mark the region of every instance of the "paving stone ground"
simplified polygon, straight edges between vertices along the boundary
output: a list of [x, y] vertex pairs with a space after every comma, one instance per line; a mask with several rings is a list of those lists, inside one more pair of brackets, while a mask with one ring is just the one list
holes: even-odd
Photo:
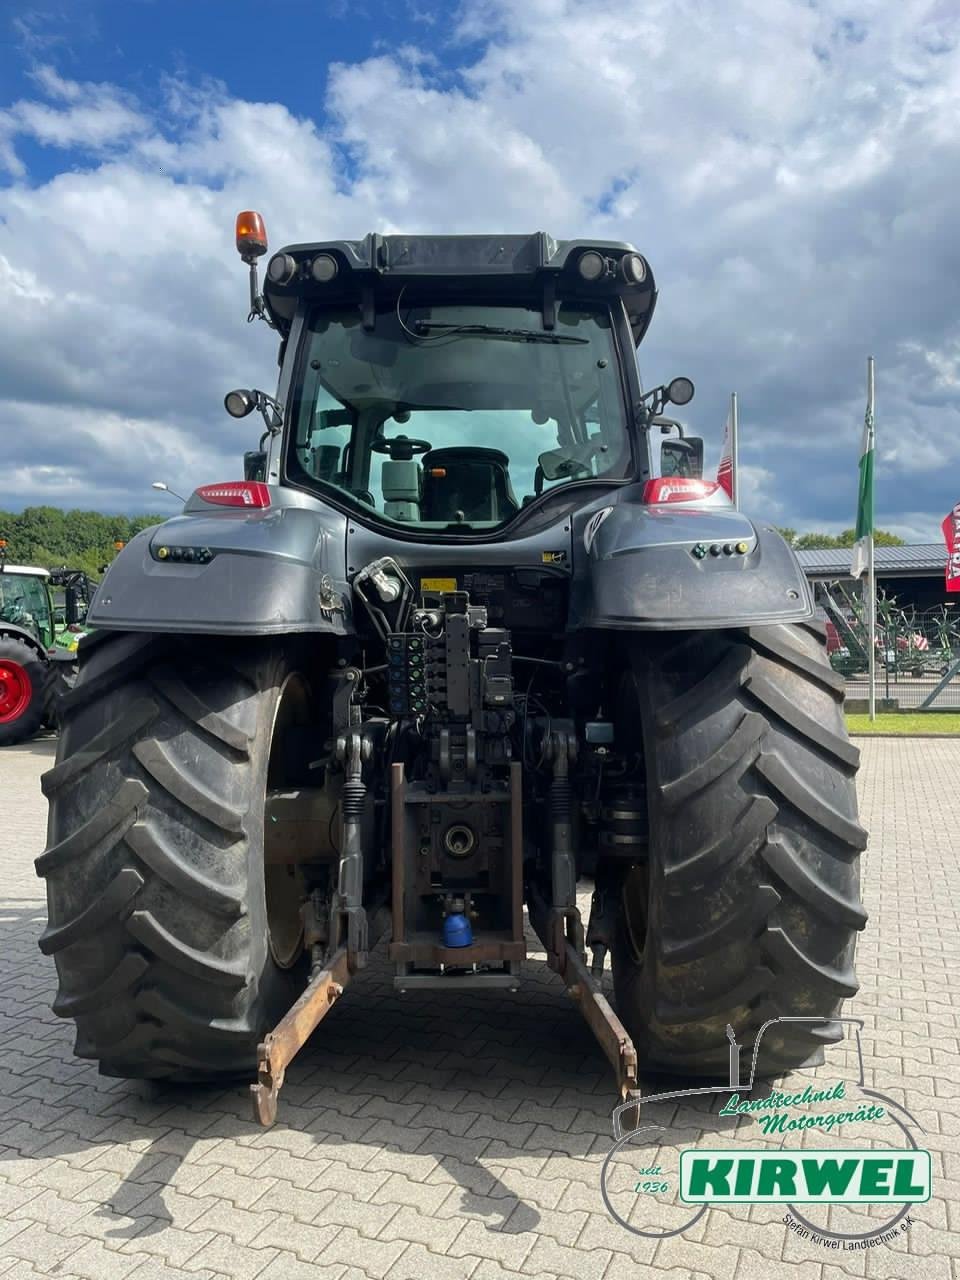
[[45, 908], [32, 860], [43, 846], [45, 810], [37, 779], [51, 761], [55, 743], [50, 738], [0, 754], [0, 1280], [42, 1276], [99, 1280], [339, 1280], [346, 1276], [402, 1280], [500, 1280], [507, 1276], [610, 1280], [644, 1276], [748, 1280], [798, 1274], [818, 1280], [960, 1280], [960, 1031], [960, 740], [862, 741], [861, 804], [872, 842], [864, 860], [865, 900], [872, 917], [857, 954], [861, 990], [845, 1011], [863, 1017], [866, 1082], [908, 1105], [933, 1156], [933, 1199], [911, 1211], [915, 1226], [892, 1244], [842, 1256], [797, 1238], [767, 1205], [746, 1214], [715, 1208], [685, 1237], [655, 1242], [632, 1235], [605, 1214], [599, 1191], [600, 1166], [610, 1147], [611, 1082], [602, 1055], [555, 978], [534, 958], [521, 994], [394, 998], [385, 964], [376, 963], [358, 979], [290, 1071], [277, 1126], [266, 1132], [250, 1123], [245, 1089], [172, 1089], [100, 1078], [93, 1064], [73, 1058], [71, 1026], [52, 1016], [53, 965], [36, 950]]

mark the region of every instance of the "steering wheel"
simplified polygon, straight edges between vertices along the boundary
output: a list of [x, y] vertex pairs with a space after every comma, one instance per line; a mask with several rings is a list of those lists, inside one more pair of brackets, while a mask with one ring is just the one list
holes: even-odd
[[409, 460], [415, 455], [424, 454], [432, 448], [431, 442], [421, 439], [408, 437], [401, 435], [391, 439], [379, 435], [370, 446], [372, 451], [388, 455], [395, 460]]

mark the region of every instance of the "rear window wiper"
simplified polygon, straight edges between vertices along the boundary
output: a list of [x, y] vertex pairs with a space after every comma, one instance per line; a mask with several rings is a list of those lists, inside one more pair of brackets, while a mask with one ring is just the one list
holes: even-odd
[[589, 344], [589, 339], [546, 331], [518, 329], [482, 324], [459, 324], [419, 320], [415, 322], [414, 328], [417, 333], [428, 333], [432, 331], [439, 331], [449, 335], [488, 336], [526, 341], [559, 344]]

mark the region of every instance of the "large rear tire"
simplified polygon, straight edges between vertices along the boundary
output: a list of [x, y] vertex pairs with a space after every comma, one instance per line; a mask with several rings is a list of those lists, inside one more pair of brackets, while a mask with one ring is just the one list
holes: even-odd
[[279, 709], [294, 677], [282, 646], [101, 632], [83, 643], [78, 685], [62, 699], [58, 760], [41, 782], [50, 804], [47, 850], [37, 859], [37, 872], [46, 879], [49, 923], [39, 942], [42, 951], [55, 957], [59, 986], [53, 1011], [77, 1021], [76, 1055], [98, 1059], [104, 1075], [194, 1080], [251, 1073], [258, 1040], [295, 998], [304, 981], [285, 941], [282, 968], [275, 958], [268, 921], [263, 849], [264, 802]]
[[775, 1023], [760, 1037], [758, 1075], [770, 1076], [822, 1057], [823, 1046], [842, 1038], [842, 1026], [834, 1020], [842, 1000], [858, 990], [852, 965], [857, 931], [867, 922], [859, 896], [859, 856], [867, 837], [858, 820], [854, 780], [860, 754], [848, 739], [842, 713], [843, 681], [828, 665], [822, 631], [813, 624], [656, 638], [635, 652], [630, 679], [643, 727], [650, 819], [650, 861], [628, 873], [612, 960], [618, 1010], [648, 1068], [725, 1079], [728, 1069], [727, 1023], [744, 1049], [744, 1077], [760, 1026], [773, 1017], [813, 1018], [813, 1022]]

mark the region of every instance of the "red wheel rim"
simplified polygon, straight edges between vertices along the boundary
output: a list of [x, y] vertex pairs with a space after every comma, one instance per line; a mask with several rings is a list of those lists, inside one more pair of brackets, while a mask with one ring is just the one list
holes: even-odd
[[32, 697], [32, 684], [27, 670], [17, 662], [6, 659], [0, 659], [0, 724], [11, 722], [19, 718], [28, 707]]

